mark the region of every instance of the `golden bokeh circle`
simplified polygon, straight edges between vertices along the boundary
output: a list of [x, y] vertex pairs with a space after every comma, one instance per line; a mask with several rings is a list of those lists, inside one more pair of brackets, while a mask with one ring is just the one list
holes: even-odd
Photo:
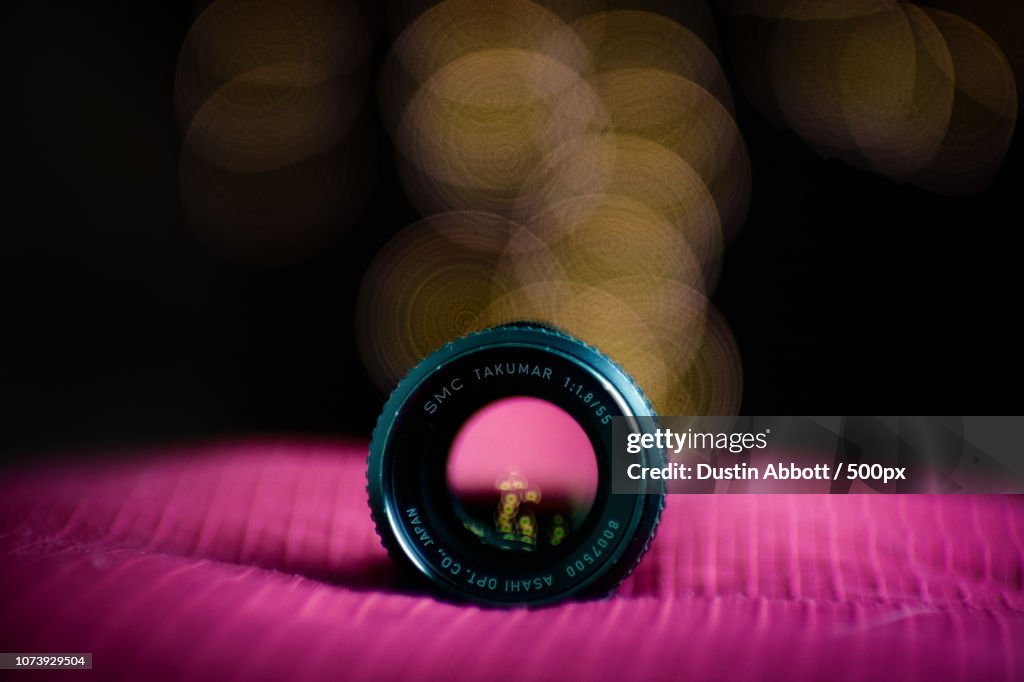
[[745, 218], [750, 198], [750, 165], [744, 141], [729, 111], [712, 95], [698, 84], [671, 73], [654, 69], [622, 69], [600, 74], [593, 79], [594, 88], [603, 102], [615, 131], [640, 136], [670, 149], [697, 171], [714, 198], [726, 238], [732, 238]]
[[524, 183], [547, 151], [589, 127], [599, 125], [604, 115], [603, 106], [593, 89], [574, 71], [545, 55], [517, 49], [493, 49], [471, 53], [452, 62], [431, 77], [416, 94], [403, 115], [395, 138], [398, 149], [423, 178], [407, 183], [407, 189], [422, 206], [436, 210], [470, 209], [509, 213]]

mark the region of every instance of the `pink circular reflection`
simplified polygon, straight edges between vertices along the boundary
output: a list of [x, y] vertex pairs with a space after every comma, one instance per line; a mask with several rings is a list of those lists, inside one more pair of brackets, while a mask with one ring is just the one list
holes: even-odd
[[515, 396], [492, 402], [474, 413], [461, 428], [452, 444], [447, 465], [447, 477], [451, 492], [460, 500], [477, 502], [499, 500], [503, 491], [516, 490], [524, 501], [535, 501], [540, 508], [559, 508], [566, 511], [575, 523], [579, 523], [593, 505], [597, 490], [598, 469], [594, 449], [582, 427], [563, 409], [547, 401], [533, 397]]

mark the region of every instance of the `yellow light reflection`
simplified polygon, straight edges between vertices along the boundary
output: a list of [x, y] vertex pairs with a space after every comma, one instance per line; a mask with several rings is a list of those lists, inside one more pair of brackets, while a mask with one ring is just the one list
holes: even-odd
[[650, 12], [631, 10], [619, 10], [592, 14], [574, 23], [574, 28], [591, 54], [591, 71], [597, 73], [626, 68], [648, 68], [668, 71], [699, 84], [711, 93], [731, 112], [733, 108], [731, 89], [713, 52], [694, 32], [667, 17]]
[[447, 0], [412, 16], [413, 3], [404, 3], [393, 11], [403, 28], [386, 63], [379, 90], [382, 115], [397, 147], [399, 175], [414, 206], [431, 217], [397, 235], [380, 253], [367, 274], [359, 299], [360, 348], [373, 379], [386, 390], [410, 367], [435, 348], [470, 331], [517, 321], [534, 321], [558, 327], [607, 353], [636, 379], [657, 409], [738, 409], [740, 383], [731, 338], [705, 297], [717, 281], [724, 245], [743, 221], [749, 198], [749, 159], [731, 113], [733, 98], [715, 55], [716, 34], [706, 4], [651, 1], [643, 11], [613, 11], [600, 0], [561, 0], [541, 5], [524, 0]]
[[[712, 289], [717, 279], [723, 250], [723, 235], [714, 199], [696, 171], [675, 153], [658, 143], [633, 135], [608, 133], [577, 136], [545, 156], [535, 172], [524, 184], [514, 214], [538, 230], [545, 221], [540, 217], [555, 205], [576, 197], [607, 195], [628, 198], [652, 210], [665, 220], [685, 239], [688, 253], [678, 254], [685, 259], [676, 270], [681, 280], [695, 286]], [[697, 258], [704, 273], [702, 278], [696, 275], [689, 262], [690, 253]], [[595, 212], [601, 204], [601, 199], [593, 201]], [[642, 233], [642, 228], [638, 228], [637, 239]]]
[[358, 215], [369, 191], [374, 159], [365, 142], [365, 131], [353, 131], [364, 102], [366, 84], [358, 72], [370, 50], [366, 29], [355, 6], [346, 0], [216, 0], [197, 17], [181, 47], [175, 79], [176, 108], [184, 139], [181, 161], [181, 194], [187, 218], [200, 239], [229, 260], [256, 266], [277, 266], [295, 263], [332, 244]]
[[424, 174], [426, 182], [418, 187], [407, 183], [407, 189], [432, 210], [487, 210], [505, 213], [511, 209], [522, 186], [547, 151], [589, 127], [600, 124], [603, 108], [595, 93], [576, 72], [544, 55], [516, 49], [493, 49], [470, 54], [447, 65], [424, 84], [405, 110], [395, 138], [398, 149]]
[[[1009, 146], [1018, 114], [1019, 97], [1013, 69], [1001, 46], [980, 28], [957, 14], [888, 0], [833, 0], [813, 3], [802, 0], [773, 0], [766, 2], [736, 0], [728, 5], [734, 16], [734, 38], [745, 46], [736, 52], [738, 76], [756, 106], [776, 124], [791, 128], [823, 156], [832, 156], [900, 181], [908, 181], [939, 194], [973, 195], [986, 188], [998, 172]], [[1003, 37], [1004, 47], [1019, 56], [1021, 42], [1006, 38], [1024, 18], [1021, 10], [994, 10], [992, 4], [962, 4], [963, 12], [981, 17]]]
[[421, 359], [441, 345], [479, 328], [479, 315], [497, 298], [516, 285], [497, 274], [497, 265], [518, 226], [497, 216], [480, 212], [456, 212], [432, 216], [403, 230], [384, 247], [367, 270], [357, 303], [357, 326], [361, 353], [372, 378], [382, 390], [390, 390], [398, 380]]
[[594, 87], [607, 110], [616, 131], [640, 136], [670, 149], [697, 171], [714, 198], [726, 237], [734, 235], [745, 218], [749, 202], [750, 182], [750, 167], [746, 147], [730, 113], [713, 95], [695, 83], [670, 73], [653, 69], [622, 69], [598, 75], [594, 80]]

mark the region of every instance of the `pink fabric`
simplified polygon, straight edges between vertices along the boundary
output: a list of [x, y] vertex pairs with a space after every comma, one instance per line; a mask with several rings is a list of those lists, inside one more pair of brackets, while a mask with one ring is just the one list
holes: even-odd
[[1010, 497], [852, 496], [670, 496], [658, 538], [634, 576], [610, 600], [562, 605], [549, 609], [504, 611], [457, 606], [397, 590], [391, 565], [377, 542], [366, 508], [363, 443], [278, 440], [209, 445], [90, 466], [71, 464], [36, 472], [6, 473], [0, 487], [0, 650], [32, 652], [94, 652], [93, 672], [67, 671], [68, 679], [438, 679], [920, 679], [1023, 679], [1024, 670], [1024, 500]]

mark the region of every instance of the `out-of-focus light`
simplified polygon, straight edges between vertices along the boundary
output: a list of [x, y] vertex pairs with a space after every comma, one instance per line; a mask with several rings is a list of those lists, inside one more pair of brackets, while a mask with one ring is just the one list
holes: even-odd
[[187, 218], [201, 240], [230, 260], [255, 266], [279, 266], [302, 260], [331, 244], [354, 220], [368, 195], [373, 151], [363, 138], [366, 131], [352, 132], [364, 103], [366, 83], [356, 74], [369, 52], [369, 40], [359, 12], [348, 0], [216, 0], [197, 17], [181, 48], [176, 75], [176, 108], [185, 139], [181, 159], [181, 192]]
[[425, 83], [406, 107], [395, 138], [398, 148], [423, 176], [420, 182], [408, 181], [405, 187], [421, 208], [429, 211], [471, 209], [506, 213], [512, 208], [522, 186], [546, 152], [584, 130], [603, 124], [603, 107], [596, 94], [574, 70], [540, 53], [504, 48], [475, 52], [448, 64]]
[[594, 87], [607, 110], [616, 131], [646, 138], [671, 150], [688, 163], [702, 178], [714, 198], [726, 237], [732, 237], [743, 223], [749, 203], [750, 181], [750, 166], [745, 144], [729, 111], [709, 92], [694, 82], [664, 71], [653, 69], [622, 69], [598, 75], [594, 80]]
[[519, 320], [530, 320], [556, 326], [594, 346], [614, 359], [641, 385], [653, 404], [657, 404], [665, 399], [669, 386], [670, 379], [655, 336], [642, 316], [624, 301], [599, 287], [568, 281], [543, 281], [515, 289], [498, 298], [480, 314], [478, 324], [484, 328]]
[[717, 280], [723, 250], [723, 236], [716, 204], [703, 180], [687, 162], [666, 147], [642, 137], [618, 133], [579, 135], [550, 152], [523, 185], [514, 214], [540, 231], [540, 226], [532, 222], [552, 206], [576, 197], [607, 195], [626, 197], [652, 210], [665, 220], [685, 239], [688, 250], [699, 262], [704, 274], [698, 278], [686, 262], [681, 262], [677, 269], [683, 282], [711, 290]]
[[941, 10], [957, 15], [976, 25], [996, 43], [1007, 59], [1017, 85], [1018, 102], [1017, 109], [1019, 117], [1024, 107], [1024, 60], [1024, 3], [1004, 0], [929, 0], [927, 6], [932, 9]]
[[641, 384], [656, 409], [738, 409], [741, 379], [734, 341], [705, 297], [716, 284], [725, 242], [743, 222], [749, 198], [749, 159], [732, 116], [732, 97], [714, 53], [704, 42], [715, 33], [705, 3], [650, 3], [649, 11], [610, 11], [601, 1], [577, 0], [539, 4], [521, 0], [446, 0], [414, 16], [415, 2], [401, 3], [394, 13], [403, 27], [387, 60], [379, 87], [381, 113], [397, 147], [399, 175], [413, 204], [430, 217], [398, 234], [381, 252], [368, 271], [358, 300], [360, 347], [369, 372], [384, 391], [429, 351], [468, 332], [514, 321], [533, 321], [556, 326], [609, 354]]
[[709, 305], [703, 334], [698, 352], [683, 374], [677, 386], [670, 390], [668, 399], [663, 407], [663, 414], [694, 415], [738, 415], [742, 396], [743, 374], [739, 349], [726, 321], [717, 310]]
[[619, 10], [588, 15], [574, 23], [573, 27], [590, 52], [590, 74], [627, 68], [650, 68], [671, 72], [696, 83], [710, 92], [731, 112], [733, 107], [731, 90], [716, 57], [707, 44], [692, 31], [667, 17], [650, 12], [631, 10]]
[[936, 159], [912, 179], [920, 186], [942, 194], [959, 195], [973, 195], [985, 189], [999, 171], [1013, 136], [1018, 114], [1018, 87], [1007, 59], [997, 44], [977, 26], [958, 16], [938, 10], [926, 9], [928, 15], [941, 32], [951, 55], [956, 88], [949, 125]]
[[346, 80], [336, 80], [310, 87], [288, 80], [292, 73], [291, 65], [279, 65], [246, 72], [214, 91], [195, 114], [186, 132], [186, 145], [215, 165], [228, 170], [246, 173], [269, 171], [301, 161], [335, 144], [348, 130], [362, 106], [363, 94]]
[[475, 0], [448, 0], [435, 5], [418, 17], [396, 40], [392, 50], [394, 58], [416, 83], [421, 84], [453, 61], [477, 52], [499, 49], [521, 50], [538, 54], [560, 61], [577, 72], [586, 68], [589, 58], [588, 51], [572, 28], [550, 10], [527, 0], [490, 0], [483, 4]]
[[588, 66], [589, 52], [568, 24], [550, 10], [528, 0], [496, 0], [485, 2], [474, 0], [447, 0], [429, 7], [408, 24], [396, 39], [383, 68], [379, 86], [380, 110], [386, 126], [393, 131], [397, 129], [404, 111], [419, 89], [437, 73], [456, 60], [486, 50], [519, 50], [550, 58], [563, 64], [575, 73], [580, 73]]
[[703, 281], [702, 270], [684, 235], [678, 231], [659, 213], [643, 203], [622, 195], [605, 194], [580, 196], [564, 200], [551, 206], [528, 223], [530, 230], [543, 244], [541, 252], [519, 252], [520, 271], [528, 271], [548, 256], [555, 261], [557, 270], [529, 278], [535, 280], [563, 277], [571, 281], [598, 287], [609, 280], [641, 273], [696, 284]]
[[848, 0], [812, 3], [798, 0], [736, 1], [728, 4], [733, 14], [735, 57], [739, 79], [756, 107], [778, 126], [791, 128], [823, 156], [834, 157], [900, 181], [909, 181], [939, 194], [973, 195], [986, 188], [998, 171], [1010, 143], [1017, 115], [1018, 95], [1011, 66], [999, 46], [978, 27], [957, 15], [888, 0]]
[[[704, 345], [708, 316], [719, 315], [700, 291], [675, 280], [640, 274], [608, 281], [601, 287], [625, 303], [647, 321], [649, 329], [653, 335], [666, 368], [670, 386], [679, 386], [686, 390], [682, 382]], [[674, 396], [671, 390], [657, 407], [660, 414], [691, 414], [686, 412], [670, 411], [686, 403], [681, 396]], [[721, 324], [720, 320], [711, 324]]]
[[519, 226], [496, 215], [479, 212], [454, 212], [431, 216], [403, 230], [384, 247], [370, 266], [364, 278], [357, 304], [357, 326], [361, 354], [372, 378], [382, 390], [390, 390], [405, 373], [434, 349], [479, 327], [479, 315], [498, 297], [517, 286], [511, 275], [502, 276], [497, 267]]
[[[245, 84], [283, 88], [311, 88], [349, 77], [362, 63], [369, 51], [369, 41], [364, 24], [354, 5], [346, 0], [286, 0], [278, 3], [265, 0], [216, 0], [200, 14], [190, 29], [180, 52], [175, 82], [178, 116], [183, 131], [188, 131], [197, 113], [217, 91], [240, 77]], [[242, 117], [252, 104], [248, 93], [240, 92], [237, 99]], [[222, 91], [222, 106], [230, 106], [235, 99]], [[273, 92], [262, 98], [264, 106], [273, 106]], [[261, 110], [249, 108], [254, 115]]]

